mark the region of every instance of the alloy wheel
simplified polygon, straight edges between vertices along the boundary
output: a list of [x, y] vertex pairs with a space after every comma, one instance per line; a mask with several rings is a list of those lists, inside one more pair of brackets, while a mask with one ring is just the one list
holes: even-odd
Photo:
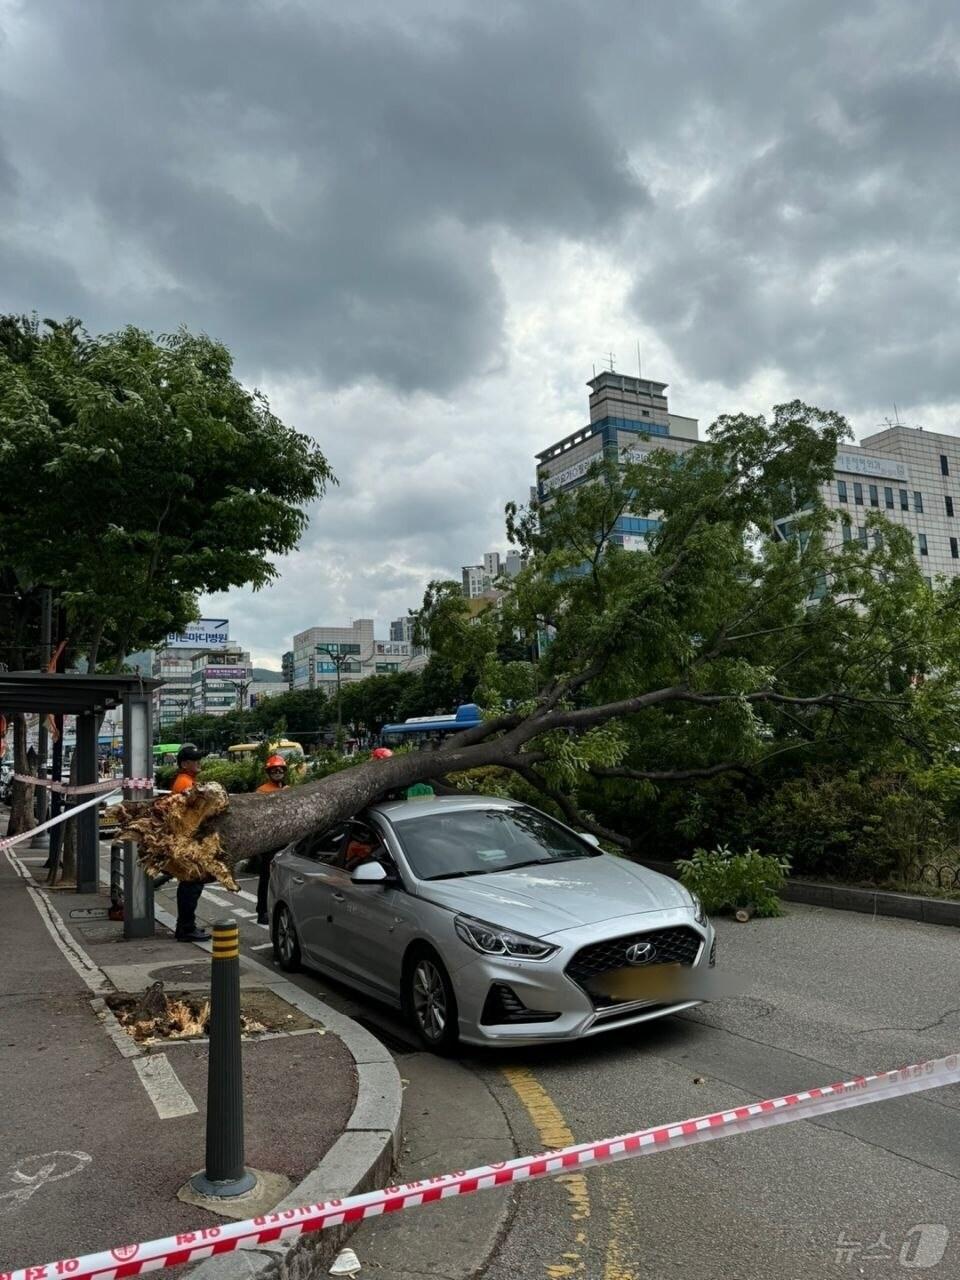
[[418, 962], [414, 971], [412, 983], [413, 1008], [420, 1029], [425, 1038], [432, 1042], [441, 1041], [446, 1031], [448, 1016], [447, 998], [444, 984], [436, 964], [426, 956]]

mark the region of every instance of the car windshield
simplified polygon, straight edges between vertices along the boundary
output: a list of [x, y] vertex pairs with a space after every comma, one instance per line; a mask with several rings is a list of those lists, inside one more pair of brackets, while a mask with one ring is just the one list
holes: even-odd
[[598, 856], [600, 852], [539, 812], [523, 808], [464, 809], [430, 814], [397, 822], [395, 830], [413, 872], [419, 879], [431, 880], [496, 873], [522, 867]]

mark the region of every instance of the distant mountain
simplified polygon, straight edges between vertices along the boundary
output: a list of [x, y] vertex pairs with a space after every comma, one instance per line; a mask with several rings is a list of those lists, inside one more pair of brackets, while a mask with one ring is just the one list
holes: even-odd
[[264, 682], [284, 682], [283, 671], [254, 666], [252, 680]]

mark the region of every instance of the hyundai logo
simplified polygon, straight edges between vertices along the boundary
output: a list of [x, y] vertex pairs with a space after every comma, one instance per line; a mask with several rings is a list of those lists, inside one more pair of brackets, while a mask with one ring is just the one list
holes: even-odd
[[633, 944], [627, 948], [625, 954], [627, 962], [631, 965], [640, 966], [651, 963], [656, 955], [656, 948], [651, 942], [646, 941]]

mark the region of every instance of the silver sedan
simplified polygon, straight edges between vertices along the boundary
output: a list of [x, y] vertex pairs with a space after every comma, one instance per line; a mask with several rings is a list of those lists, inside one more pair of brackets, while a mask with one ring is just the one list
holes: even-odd
[[358, 818], [309, 836], [281, 851], [273, 861], [268, 892], [274, 951], [279, 965], [290, 972], [303, 962], [404, 1011], [429, 1049], [448, 1051], [460, 1040], [474, 1044], [515, 1045], [574, 1039], [673, 1013], [698, 1003], [698, 984], [715, 962], [715, 937], [698, 900], [678, 883], [627, 860], [601, 852], [594, 840], [523, 804], [487, 797], [464, 796], [377, 804]]

